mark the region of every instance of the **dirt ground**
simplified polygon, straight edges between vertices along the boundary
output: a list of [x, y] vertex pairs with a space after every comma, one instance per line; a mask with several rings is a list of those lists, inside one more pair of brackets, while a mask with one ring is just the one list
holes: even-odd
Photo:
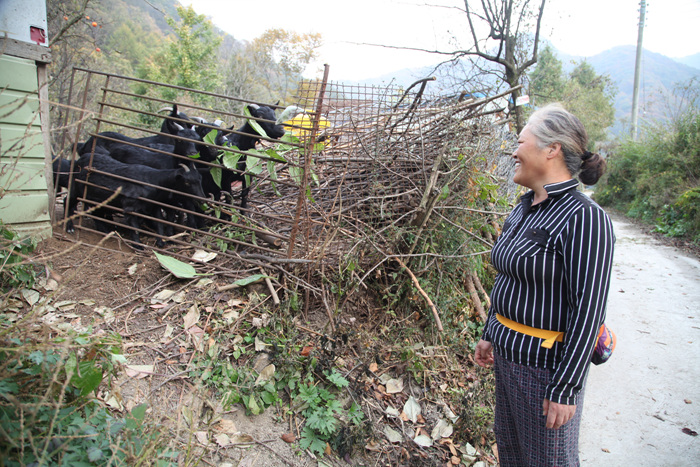
[[616, 240], [613, 273], [606, 320], [618, 338], [615, 353], [609, 362], [591, 368], [587, 385], [580, 442], [580, 459], [583, 466], [696, 466], [700, 457], [700, 439], [696, 436], [700, 429], [700, 289], [700, 263], [694, 247], [651, 234], [644, 228], [620, 216], [613, 215]]
[[[114, 394], [99, 394], [112, 407], [127, 411], [139, 404], [147, 402], [151, 416], [165, 425], [175, 429], [181, 445], [208, 445], [202, 458], [204, 465], [269, 466], [305, 466], [318, 464], [307, 453], [299, 452], [295, 444], [286, 444], [280, 437], [293, 431], [289, 421], [271, 409], [255, 417], [246, 416], [242, 407], [225, 410], [215, 396], [198, 385], [185, 369], [197, 347], [197, 334], [182, 336], [183, 319], [196, 303], [200, 308], [198, 324], [203, 331], [210, 325], [211, 305], [229, 303], [233, 311], [249, 301], [248, 296], [239, 291], [217, 293], [217, 286], [226, 285], [228, 279], [220, 278], [203, 286], [196, 281], [178, 280], [168, 273], [149, 251], [135, 252], [118, 239], [109, 239], [98, 246], [101, 237], [81, 231], [79, 246], [60, 232], [40, 244], [38, 255], [52, 258], [47, 275], [50, 281], [56, 281], [54, 303], [61, 305], [52, 319], [69, 321], [71, 326], [78, 330], [91, 326], [94, 332], [106, 331], [117, 332], [122, 336], [128, 365], [117, 381]], [[174, 292], [180, 298], [168, 299], [154, 298], [164, 291]], [[218, 444], [214, 436], [227, 435], [229, 442]]]
[[[238, 323], [222, 323], [213, 316], [249, 309], [254, 316], [263, 319], [251, 303], [266, 291], [262, 285], [220, 292], [219, 287], [229, 284], [232, 279], [222, 276], [212, 276], [204, 281], [176, 279], [164, 269], [149, 250], [135, 252], [117, 237], [105, 239], [88, 232], [80, 232], [81, 246], [75, 243], [76, 236], [62, 233], [57, 230], [53, 237], [42, 242], [37, 252], [40, 257], [49, 259], [44, 284], [54, 295], [52, 300], [57, 309], [51, 316], [52, 324], [68, 323], [75, 330], [91, 328], [93, 333], [105, 331], [121, 334], [128, 366], [120, 375], [112, 393], [100, 393], [99, 397], [114, 408], [126, 411], [141, 403], [147, 402], [151, 418], [170, 428], [181, 446], [196, 446], [195, 452], [202, 465], [233, 466], [375, 465], [376, 452], [365, 449], [364, 443], [356, 447], [351, 458], [339, 460], [333, 455], [318, 460], [308, 451], [301, 450], [297, 442], [289, 444], [281, 439], [283, 435], [299, 436], [299, 418], [270, 408], [259, 416], [248, 416], [241, 405], [226, 410], [215, 395], [198, 383], [198, 379], [190, 374], [187, 364], [203, 353], [196, 351], [207, 347], [199, 337], [217, 331], [217, 326], [230, 326], [226, 333], [233, 334]], [[422, 428], [429, 432], [443, 413], [440, 402], [424, 396], [424, 389], [407, 382], [404, 394], [388, 395], [375, 379], [366, 385], [383, 403], [402, 404], [412, 394], [424, 407]], [[346, 361], [348, 371], [367, 363], [373, 350], [369, 346], [381, 347], [381, 336], [374, 336], [375, 343], [359, 339], [351, 344]], [[441, 450], [447, 460], [419, 459], [426, 454], [408, 438], [408, 450], [389, 446], [407, 460], [415, 454], [418, 458], [404, 465], [444, 465], [452, 457], [446, 444]], [[358, 305], [355, 316], [344, 316], [344, 323], [356, 337], [377, 326], [365, 307]], [[307, 331], [310, 341], [326, 331], [327, 317], [323, 313], [301, 318], [298, 325]], [[401, 377], [406, 368], [398, 362], [385, 360], [378, 373]], [[464, 385], [476, 379], [469, 371], [457, 371], [459, 380], [448, 383]], [[381, 424], [370, 415], [368, 421], [386, 446]], [[182, 325], [194, 308], [198, 308], [194, 327]], [[259, 371], [265, 364], [265, 356], [257, 355], [255, 363]], [[186, 255], [195, 253], [192, 248], [178, 251]], [[169, 290], [170, 298], [160, 295]], [[189, 328], [200, 332], [184, 332]]]

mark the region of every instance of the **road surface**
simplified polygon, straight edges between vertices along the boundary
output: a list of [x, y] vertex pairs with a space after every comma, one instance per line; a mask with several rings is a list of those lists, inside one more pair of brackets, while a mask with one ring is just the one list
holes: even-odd
[[700, 432], [700, 261], [675, 248], [664, 246], [623, 218], [612, 217], [617, 238], [611, 287], [606, 320], [617, 336], [618, 342], [614, 355], [606, 364], [591, 367], [587, 383], [580, 439], [580, 458], [582, 466], [700, 466], [700, 436], [693, 436], [692, 432]]

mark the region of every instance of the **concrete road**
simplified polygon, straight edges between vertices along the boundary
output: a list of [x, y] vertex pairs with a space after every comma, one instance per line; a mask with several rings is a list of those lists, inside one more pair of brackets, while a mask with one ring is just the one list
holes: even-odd
[[613, 217], [617, 239], [611, 288], [606, 321], [616, 334], [618, 341], [614, 355], [606, 364], [591, 367], [587, 384], [580, 440], [580, 458], [582, 466], [700, 466], [700, 436], [692, 436], [692, 432], [700, 432], [700, 261], [676, 249], [662, 245], [627, 221]]

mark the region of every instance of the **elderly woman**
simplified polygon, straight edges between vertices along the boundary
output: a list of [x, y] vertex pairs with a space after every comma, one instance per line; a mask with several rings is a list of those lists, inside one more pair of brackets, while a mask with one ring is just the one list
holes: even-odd
[[580, 120], [555, 103], [533, 113], [518, 139], [518, 147], [513, 156], [516, 162], [515, 182], [530, 189], [507, 218], [492, 252], [492, 262], [498, 273], [492, 292], [489, 314], [482, 338], [476, 346], [475, 361], [482, 366], [494, 365], [496, 380], [495, 432], [500, 463], [504, 466], [578, 466], [578, 439], [585, 382], [599, 327], [604, 322], [615, 239], [610, 219], [598, 205], [578, 190], [579, 180], [587, 185], [595, 184], [605, 170], [605, 162], [600, 155], [587, 151], [588, 136]]

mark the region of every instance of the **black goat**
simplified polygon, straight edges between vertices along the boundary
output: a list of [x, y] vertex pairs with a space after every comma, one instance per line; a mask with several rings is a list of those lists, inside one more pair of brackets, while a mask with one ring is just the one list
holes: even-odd
[[[246, 170], [246, 154], [241, 154], [235, 170], [222, 168], [221, 185], [218, 185], [210, 174], [203, 177], [203, 187], [206, 193], [214, 196], [214, 200], [219, 201], [223, 190], [232, 196], [232, 184], [238, 181], [242, 182], [241, 199], [240, 205], [242, 209], [247, 209], [247, 201], [250, 188], [244, 175]], [[233, 126], [227, 130], [220, 130], [217, 135], [216, 145], [224, 146], [234, 146], [240, 151], [246, 151], [254, 148], [263, 136], [250, 124], [250, 119], [246, 119], [246, 122], [236, 131]], [[283, 125], [277, 124], [275, 112], [271, 107], [254, 104], [249, 104], [247, 108], [252, 120], [256, 121], [269, 139], [277, 139], [286, 134]], [[201, 160], [212, 163], [215, 159], [208, 160], [210, 152], [204, 156], [200, 150]], [[204, 172], [209, 172], [205, 167]]]
[[[144, 146], [160, 149], [171, 147], [176, 144], [177, 139], [166, 135], [180, 136], [190, 138], [191, 132], [187, 136], [180, 134], [186, 130], [193, 130], [194, 124], [179, 123], [167, 117], [163, 121], [160, 131], [165, 135], [154, 135], [146, 137], [136, 138], [132, 138], [117, 132], [100, 132], [97, 137], [92, 136], [84, 143], [78, 146], [78, 154], [82, 155], [93, 151], [93, 144], [97, 152], [99, 147], [109, 152], [115, 145], [123, 145], [123, 142], [128, 142]], [[169, 116], [185, 120], [190, 120], [186, 114], [177, 111], [177, 105], [173, 105], [171, 112]], [[119, 141], [114, 141], [102, 138], [100, 136], [111, 138]]]
[[[81, 170], [76, 176], [76, 180], [89, 181], [87, 186], [76, 182], [70, 191], [68, 201], [68, 216], [73, 217], [79, 198], [87, 187], [86, 199], [98, 203], [104, 202], [121, 186], [121, 193], [108, 205], [124, 209], [126, 223], [133, 229], [131, 238], [136, 248], [140, 249], [140, 237], [137, 229], [141, 229], [142, 219], [137, 213], [162, 219], [161, 207], [147, 200], [168, 204], [173, 202], [172, 193], [160, 188], [168, 188], [199, 197], [204, 197], [201, 181], [201, 176], [192, 163], [173, 169], [162, 170], [136, 164], [128, 164], [115, 160], [103, 153], [84, 154], [77, 162]], [[112, 221], [112, 210], [107, 207], [101, 207], [94, 211], [95, 216]], [[156, 231], [159, 236], [155, 245], [161, 247], [165, 244], [161, 238], [166, 229], [161, 222], [156, 222]], [[96, 220], [95, 224], [99, 231], [107, 232], [112, 229], [103, 222]], [[91, 173], [88, 180], [88, 165], [92, 156], [92, 167], [104, 173]], [[74, 232], [73, 222], [68, 220], [65, 228], [69, 232]], [[130, 181], [120, 179], [113, 176], [126, 178]]]
[[[126, 144], [112, 144], [108, 151], [109, 155], [114, 159], [125, 163], [145, 165], [153, 168], [162, 169], [171, 169], [176, 167], [180, 163], [186, 162], [176, 157], [151, 150]], [[151, 148], [181, 156], [191, 156], [198, 153], [198, 147], [195, 142], [202, 140], [194, 129], [184, 128], [173, 122], [173, 125], [179, 127], [177, 134], [178, 138], [173, 138], [175, 142], [174, 146], [166, 144], [151, 144]]]
[[[71, 161], [55, 155], [52, 162], [53, 170], [53, 181], [57, 194], [61, 187], [65, 188], [67, 191], [69, 188], [70, 177], [71, 171]], [[80, 171], [75, 164], [73, 172], [74, 175]]]

